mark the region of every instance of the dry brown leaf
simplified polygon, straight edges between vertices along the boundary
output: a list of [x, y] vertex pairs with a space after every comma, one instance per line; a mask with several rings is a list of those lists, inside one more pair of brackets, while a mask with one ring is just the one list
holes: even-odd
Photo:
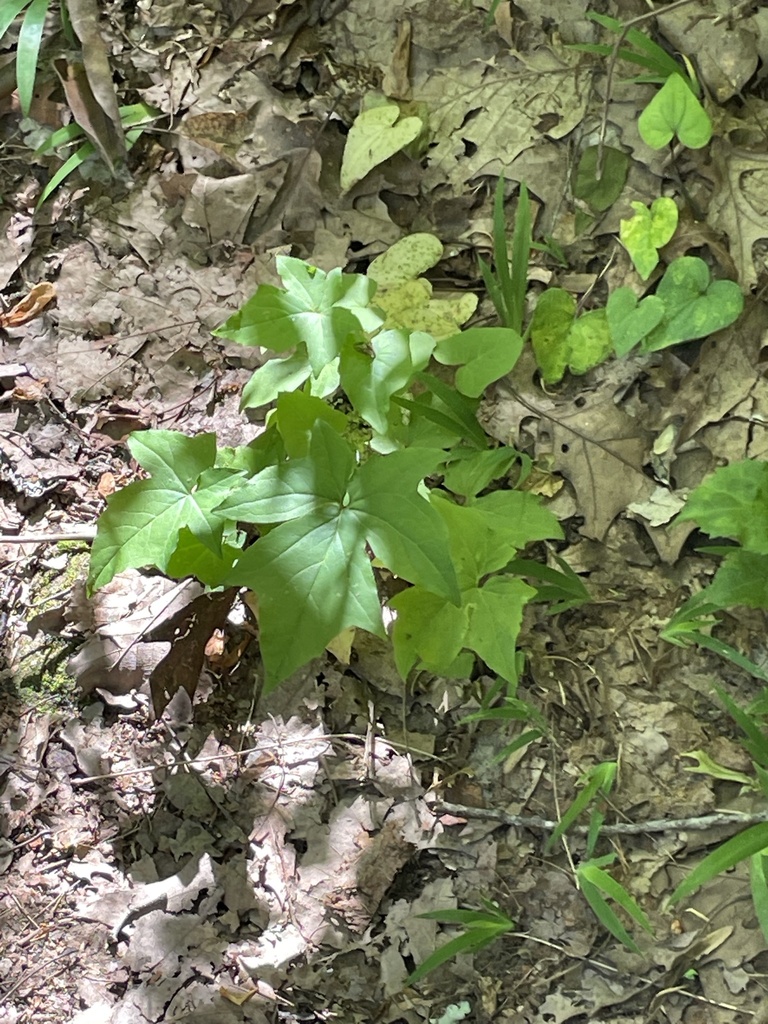
[[43, 309], [56, 298], [56, 290], [54, 285], [48, 282], [44, 282], [34, 286], [23, 299], [19, 302], [9, 311], [5, 313], [0, 313], [0, 327], [4, 328], [20, 326], [40, 315]]
[[752, 254], [754, 242], [768, 237], [768, 216], [765, 212], [768, 207], [768, 155], [735, 149], [724, 139], [715, 138], [711, 145], [716, 182], [707, 219], [714, 229], [728, 235], [730, 251], [737, 268], [740, 287], [746, 292], [758, 281]]
[[384, 75], [382, 86], [386, 96], [397, 100], [410, 101], [412, 97], [412, 91], [410, 79], [410, 69], [412, 29], [410, 20], [404, 19], [397, 25], [397, 37], [390, 64]]
[[111, 119], [94, 95], [86, 69], [83, 64], [59, 58], [53, 61], [54, 68], [61, 81], [67, 101], [78, 124], [101, 155], [112, 173], [117, 177], [125, 177], [125, 139], [122, 127], [116, 128]]
[[484, 408], [482, 422], [487, 431], [505, 444], [516, 444], [522, 421], [538, 420], [537, 458], [551, 454], [551, 468], [569, 479], [578, 497], [579, 513], [585, 518], [581, 531], [585, 536], [602, 540], [613, 519], [631, 503], [649, 499], [656, 485], [643, 471], [652, 443], [651, 435], [614, 402], [615, 386], [608, 381], [596, 390], [580, 389], [578, 406], [570, 397], [553, 397], [541, 391], [532, 382], [533, 373], [522, 372], [522, 359], [516, 371], [515, 389], [504, 383], [497, 384], [493, 399]]

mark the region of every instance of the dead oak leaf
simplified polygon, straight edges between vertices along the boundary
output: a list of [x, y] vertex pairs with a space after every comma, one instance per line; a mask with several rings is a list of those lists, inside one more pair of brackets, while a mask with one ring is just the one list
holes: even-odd
[[613, 401], [614, 385], [579, 392], [579, 407], [570, 398], [547, 395], [534, 386], [516, 382], [515, 388], [501, 381], [481, 413], [485, 430], [506, 444], [516, 445], [521, 422], [538, 420], [537, 458], [548, 456], [551, 469], [564, 475], [570, 482], [576, 494], [579, 514], [585, 519], [580, 531], [587, 537], [602, 540], [614, 518], [630, 504], [649, 499], [657, 485], [642, 469], [648, 460], [653, 436]]

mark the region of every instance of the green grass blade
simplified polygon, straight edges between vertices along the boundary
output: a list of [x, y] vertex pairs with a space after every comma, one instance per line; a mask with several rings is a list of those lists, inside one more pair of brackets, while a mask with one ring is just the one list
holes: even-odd
[[422, 919], [436, 920], [442, 923], [458, 924], [468, 928], [496, 927], [500, 925], [511, 926], [509, 918], [489, 901], [487, 901], [487, 910], [449, 909], [426, 912], [417, 916]]
[[649, 919], [630, 894], [610, 874], [599, 867], [592, 861], [579, 866], [578, 873], [580, 881], [585, 879], [612, 899], [642, 928], [649, 934], [653, 936], [653, 929]]
[[24, 116], [28, 115], [33, 97], [39, 52], [50, 0], [33, 0], [26, 12], [19, 35], [16, 60], [17, 85], [20, 105]]
[[768, 941], [768, 879], [765, 872], [768, 867], [768, 857], [762, 853], [755, 853], [750, 860], [750, 878], [753, 903], [758, 921], [766, 941]]
[[511, 327], [521, 333], [512, 321], [513, 307], [513, 294], [512, 283], [507, 246], [507, 233], [504, 209], [504, 198], [505, 180], [503, 174], [498, 180], [494, 201], [493, 222], [493, 239], [494, 271], [502, 298], [503, 307], [505, 311], [504, 326]]
[[527, 289], [527, 273], [532, 241], [530, 201], [526, 185], [521, 183], [512, 241], [512, 257], [509, 310], [511, 323], [509, 325], [521, 335], [525, 312], [525, 300]]
[[745, 734], [748, 741], [743, 744], [750, 755], [756, 762], [764, 768], [768, 767], [768, 738], [752, 716], [737, 705], [721, 687], [715, 685], [715, 690], [729, 713]]
[[537, 729], [527, 730], [515, 740], [506, 745], [503, 749], [492, 758], [491, 765], [495, 765], [506, 761], [512, 754], [545, 735], [543, 732]]
[[674, 891], [670, 898], [670, 903], [675, 903], [688, 896], [703, 884], [747, 858], [768, 848], [768, 823], [760, 823], [749, 828], [728, 840], [703, 859]]
[[75, 121], [53, 132], [34, 152], [35, 156], [42, 155], [75, 141], [84, 135], [83, 129]]
[[633, 952], [639, 953], [640, 949], [631, 937], [617, 915], [603, 897], [595, 885], [585, 879], [580, 879], [580, 887], [583, 894], [601, 924], [617, 939]]
[[16, 18], [27, 5], [30, 0], [4, 0], [0, 5], [0, 38], [2, 38]]
[[120, 120], [124, 128], [133, 127], [140, 124], [149, 123], [163, 115], [159, 110], [144, 103], [136, 103], [138, 104], [126, 105], [119, 107]]
[[731, 646], [716, 638], [698, 631], [693, 634], [696, 643], [727, 659], [756, 678], [768, 683], [768, 673], [747, 657]]
[[593, 767], [586, 776], [583, 788], [563, 815], [557, 827], [545, 846], [546, 850], [551, 849], [554, 845], [588, 806], [598, 793], [608, 794], [614, 781], [617, 768], [616, 762], [604, 762]]
[[538, 600], [552, 602], [547, 612], [554, 614], [572, 608], [578, 607], [591, 600], [591, 595], [581, 579], [565, 561], [558, 556], [554, 556], [562, 568], [562, 572], [530, 559], [515, 559], [506, 566], [506, 571], [537, 580], [541, 580], [543, 585], [536, 587]]
[[482, 276], [486, 289], [496, 310], [498, 316], [503, 325], [507, 326], [508, 317], [502, 293], [498, 283], [489, 264], [481, 258], [479, 258], [479, 263]]
[[475, 952], [490, 944], [495, 939], [513, 926], [511, 921], [509, 927], [497, 926], [481, 929], [472, 929], [456, 937], [437, 949], [403, 982], [406, 987], [414, 984], [423, 978], [431, 971], [451, 959], [464, 953]]
[[483, 429], [478, 422], [474, 413], [469, 407], [469, 400], [437, 378], [429, 374], [418, 372], [414, 377], [422, 384], [446, 406], [464, 432], [464, 438], [483, 450], [487, 448], [488, 439]]
[[46, 185], [42, 192], [35, 209], [36, 213], [42, 205], [63, 181], [90, 156], [95, 152], [94, 145], [88, 141], [71, 156], [53, 176]]

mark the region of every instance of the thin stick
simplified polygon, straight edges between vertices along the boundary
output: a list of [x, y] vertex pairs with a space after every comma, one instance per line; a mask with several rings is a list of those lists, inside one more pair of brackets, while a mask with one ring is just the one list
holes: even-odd
[[43, 534], [30, 534], [10, 535], [0, 534], [0, 547], [4, 544], [44, 544], [68, 541], [93, 541], [96, 536], [96, 526], [92, 527], [84, 527], [78, 531]]
[[[721, 812], [695, 817], [676, 819], [659, 819], [642, 822], [630, 822], [602, 825], [600, 832], [605, 835], [626, 835], [655, 832], [703, 831], [719, 826], [737, 825], [742, 826], [768, 821], [768, 810], [751, 814], [741, 814], [737, 812]], [[536, 816], [516, 815], [490, 808], [476, 808], [439, 801], [434, 806], [434, 810], [446, 812], [461, 817], [496, 821], [504, 825], [552, 831], [558, 827], [559, 823]], [[582, 834], [587, 834], [590, 828], [585, 825], [573, 825], [570, 830]]]

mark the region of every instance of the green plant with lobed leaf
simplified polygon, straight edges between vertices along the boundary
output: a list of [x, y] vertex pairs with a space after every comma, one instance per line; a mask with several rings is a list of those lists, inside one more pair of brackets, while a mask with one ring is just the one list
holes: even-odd
[[[704, 533], [719, 541], [730, 540], [729, 544], [718, 543], [700, 550], [723, 557], [711, 584], [684, 603], [660, 634], [669, 642], [684, 647], [699, 645], [717, 654], [764, 682], [768, 682], [768, 673], [760, 664], [710, 632], [721, 623], [717, 613], [736, 608], [768, 609], [768, 462], [747, 459], [718, 469], [692, 492], [677, 520], [695, 522]], [[754, 907], [764, 934], [768, 940], [768, 823], [757, 823], [745, 829], [708, 854], [674, 891], [670, 900], [675, 903], [689, 895], [706, 882], [748, 859]], [[742, 745], [752, 761], [753, 776], [730, 773], [702, 751], [693, 751], [686, 755], [697, 759], [699, 767], [688, 769], [739, 782], [745, 787], [768, 797], [768, 687], [746, 709], [739, 706], [720, 685], [714, 687], [717, 695], [743, 733]]]
[[[438, 339], [425, 332], [386, 326], [384, 314], [373, 302], [376, 285], [369, 276], [322, 271], [292, 257], [277, 258], [283, 287], [265, 285], [215, 333], [247, 345], [267, 345], [279, 355], [257, 370], [243, 394], [243, 405], [275, 403], [263, 432], [246, 447], [219, 449], [212, 433], [191, 438], [173, 431], [145, 431], [129, 439], [131, 454], [149, 475], [110, 497], [93, 546], [89, 584], [94, 591], [126, 568], [152, 566], [173, 577], [194, 576], [209, 587], [246, 587], [258, 595], [261, 651], [268, 690], [315, 656], [348, 626], [384, 635], [378, 573], [384, 568], [409, 585], [388, 602], [397, 615], [392, 637], [396, 662], [404, 677], [417, 664], [436, 672], [466, 674], [476, 654], [514, 689], [518, 668], [516, 642], [525, 603], [537, 596], [537, 589], [506, 568], [529, 542], [562, 536], [558, 523], [533, 494], [509, 487], [508, 473], [521, 459], [513, 449], [493, 447], [475, 417], [482, 389], [513, 367], [523, 345], [519, 334], [508, 328], [476, 328]], [[456, 368], [455, 387], [427, 370], [431, 359]]]

